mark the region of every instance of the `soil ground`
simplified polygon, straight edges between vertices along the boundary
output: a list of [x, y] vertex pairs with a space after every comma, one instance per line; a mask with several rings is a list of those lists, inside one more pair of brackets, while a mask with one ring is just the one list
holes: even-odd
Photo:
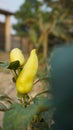
[[[11, 72], [7, 70], [2, 70], [0, 67], [0, 95], [2, 95], [6, 94], [12, 97], [13, 98], [15, 98], [16, 93], [14, 85], [12, 81], [12, 76]], [[4, 61], [9, 61], [9, 53], [0, 52], [0, 62], [2, 61], [6, 62]], [[0, 127], [2, 124], [3, 114], [4, 113], [0, 111]]]

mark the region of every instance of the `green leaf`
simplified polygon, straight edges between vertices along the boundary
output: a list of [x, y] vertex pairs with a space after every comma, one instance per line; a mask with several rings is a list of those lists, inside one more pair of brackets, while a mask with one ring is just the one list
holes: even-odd
[[46, 123], [47, 123], [52, 120], [54, 111], [55, 111], [55, 108], [54, 107], [42, 113], [42, 116]]
[[3, 130], [2, 126], [1, 128], [0, 126], [0, 130]]
[[34, 104], [32, 104], [26, 108], [25, 109], [22, 105], [18, 104], [12, 104], [11, 107], [12, 109], [8, 111], [6, 111], [4, 115], [3, 124], [4, 130], [26, 130], [26, 129], [31, 122], [34, 116], [35, 115], [43, 111], [47, 111], [46, 110], [51, 108], [52, 106], [52, 101], [51, 100], [47, 100], [47, 98], [43, 97], [42, 99], [42, 97], [38, 99], [35, 99]]
[[46, 111], [53, 108], [53, 103], [52, 99], [46, 98], [48, 97], [41, 96], [37, 98], [34, 100], [35, 103], [38, 107], [38, 111], [39, 113], [42, 112]]
[[4, 130], [26, 130], [27, 126], [30, 124], [33, 117], [37, 112], [37, 106], [35, 105], [31, 105], [27, 108], [25, 108], [19, 104], [14, 104], [10, 106], [14, 109], [8, 110], [10, 111], [5, 112], [4, 116], [3, 123]]
[[48, 126], [49, 125], [44, 122], [39, 122], [35, 124], [35, 128], [39, 130], [49, 130]]
[[[41, 124], [40, 128], [38, 125], [37, 129], [38, 127], [38, 130], [43, 130], [41, 129], [46, 130], [50, 130], [49, 129], [48, 127], [50, 127], [46, 125], [52, 120], [54, 111], [55, 110], [52, 98], [50, 99], [46, 97], [38, 97], [40, 98], [36, 99], [35, 103], [37, 104], [38, 108], [39, 115], [40, 113], [41, 115], [44, 120], [44, 124]], [[50, 126], [51, 126], [51, 125], [50, 124]], [[46, 128], [47, 129], [45, 129], [45, 128]]]
[[9, 64], [8, 62], [0, 62], [0, 67], [5, 68], [7, 68]]
[[8, 69], [15, 70], [19, 69], [17, 68], [20, 67], [20, 62], [18, 61], [13, 61], [15, 62], [11, 62], [8, 67]]

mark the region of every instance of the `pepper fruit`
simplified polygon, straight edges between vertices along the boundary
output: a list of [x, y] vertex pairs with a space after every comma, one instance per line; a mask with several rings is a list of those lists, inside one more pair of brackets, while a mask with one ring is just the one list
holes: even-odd
[[25, 60], [21, 50], [18, 48], [14, 48], [10, 53], [10, 62], [13, 62], [18, 60], [20, 63], [20, 65], [23, 65]]
[[30, 54], [30, 56], [25, 65], [24, 65], [22, 70], [19, 75], [16, 81], [16, 88], [18, 92], [18, 93], [22, 94], [26, 94], [31, 91], [31, 90], [33, 86], [33, 82], [38, 69], [38, 58], [36, 53], [36, 49], [33, 49]]

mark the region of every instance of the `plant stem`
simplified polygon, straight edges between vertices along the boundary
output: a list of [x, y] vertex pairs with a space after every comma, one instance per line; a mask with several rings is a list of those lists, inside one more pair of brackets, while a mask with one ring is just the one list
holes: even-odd
[[44, 77], [42, 78], [41, 78], [34, 82], [34, 85], [40, 81], [42, 80], [46, 80], [50, 78], [48, 77]]
[[46, 90], [44, 91], [43, 91], [39, 93], [36, 95], [34, 95], [36, 96], [32, 98], [29, 102], [29, 103], [33, 101], [34, 101], [35, 98], [42, 94], [50, 92], [48, 93], [52, 92], [50, 90]]
[[17, 78], [18, 76], [18, 75], [15, 69], [14, 71]]

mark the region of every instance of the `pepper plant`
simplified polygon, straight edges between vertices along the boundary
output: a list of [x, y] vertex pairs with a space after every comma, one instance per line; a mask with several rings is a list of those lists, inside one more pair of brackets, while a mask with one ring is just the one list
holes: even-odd
[[[52, 118], [54, 109], [52, 101], [52, 98], [49, 98], [48, 94], [52, 92], [48, 90], [50, 89], [45, 90], [40, 93], [36, 94], [34, 97], [30, 97], [29, 93], [32, 91], [33, 86], [38, 82], [45, 79], [45, 80], [49, 80], [49, 76], [43, 76], [39, 77], [39, 78], [36, 82], [34, 81], [38, 72], [38, 56], [35, 49], [32, 50], [28, 59], [25, 64], [25, 60], [21, 50], [17, 48], [16, 48], [12, 50], [11, 49], [10, 56], [10, 62], [0, 62], [0, 66], [4, 68], [9, 69], [12, 71], [14, 71], [13, 79], [12, 79], [15, 84], [17, 93], [17, 101], [13, 100], [10, 96], [6, 95], [1, 95], [0, 98], [0, 111], [3, 111], [4, 113], [3, 121], [3, 125], [1, 129], [2, 130], [51, 130]], [[46, 93], [46, 97], [45, 95]]]

